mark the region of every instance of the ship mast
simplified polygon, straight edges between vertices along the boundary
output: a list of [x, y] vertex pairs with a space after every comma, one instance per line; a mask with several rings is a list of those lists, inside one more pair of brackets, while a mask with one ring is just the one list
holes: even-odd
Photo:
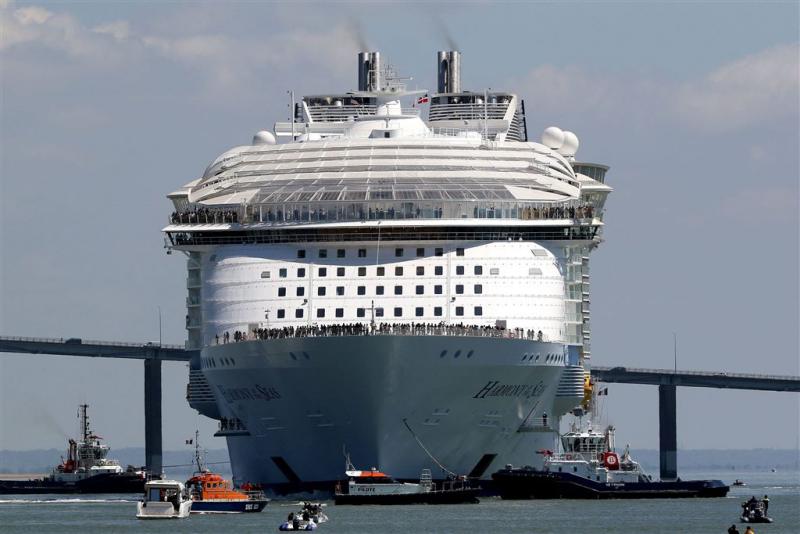
[[88, 442], [90, 435], [89, 422], [87, 412], [88, 404], [81, 404], [79, 407], [79, 415], [82, 438], [82, 441]]

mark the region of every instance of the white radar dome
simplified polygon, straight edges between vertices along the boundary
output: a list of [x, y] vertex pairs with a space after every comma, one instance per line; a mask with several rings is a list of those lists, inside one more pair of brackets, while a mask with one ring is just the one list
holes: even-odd
[[263, 130], [256, 133], [253, 138], [252, 145], [276, 145], [276, 140], [275, 135], [268, 131]]
[[542, 134], [542, 144], [554, 150], [558, 150], [564, 142], [564, 132], [560, 128], [553, 126], [546, 128]]
[[575, 156], [579, 146], [579, 140], [577, 136], [573, 132], [569, 131], [564, 131], [563, 133], [564, 139], [563, 143], [559, 149], [558, 148], [558, 153], [566, 157], [571, 157]]

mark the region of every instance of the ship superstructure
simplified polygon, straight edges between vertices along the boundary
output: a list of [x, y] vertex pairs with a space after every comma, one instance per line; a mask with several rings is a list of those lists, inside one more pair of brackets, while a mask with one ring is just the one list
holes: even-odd
[[451, 470], [481, 478], [503, 464], [536, 462], [534, 450], [552, 446], [559, 416], [580, 404], [590, 351], [588, 254], [600, 241], [605, 198], [611, 190], [604, 182], [607, 166], [576, 162], [577, 136], [553, 127], [546, 129], [541, 143], [528, 141], [524, 102], [514, 93], [495, 91], [462, 91], [460, 53], [437, 54], [438, 92], [409, 91], [375, 51], [358, 54], [358, 91], [304, 97], [294, 107], [293, 118], [255, 136], [252, 144], [233, 148], [214, 160], [199, 179], [168, 195], [176, 207], [165, 230], [169, 248], [187, 254], [187, 346], [202, 350], [190, 369], [189, 402], [202, 413], [220, 420], [220, 435], [227, 436], [235, 479], [277, 487], [312, 487], [336, 481], [343, 444], [360, 464], [380, 465], [402, 479], [413, 479], [431, 464], [419, 441]]

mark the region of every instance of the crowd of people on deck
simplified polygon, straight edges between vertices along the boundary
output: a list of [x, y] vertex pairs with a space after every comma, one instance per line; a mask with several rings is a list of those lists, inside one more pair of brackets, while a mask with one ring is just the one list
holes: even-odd
[[353, 323], [274, 328], [255, 328], [249, 332], [236, 330], [231, 333], [227, 331], [220, 335], [215, 335], [215, 345], [252, 340], [264, 340], [288, 338], [387, 335], [413, 335], [417, 336], [430, 335], [484, 337], [501, 337], [545, 341], [542, 330], [516, 328], [510, 329], [498, 326], [436, 323], [382, 323], [377, 324], [365, 323]]
[[242, 421], [238, 418], [233, 418], [221, 417], [219, 424], [219, 431], [233, 431], [246, 430], [246, 429]]
[[194, 209], [173, 212], [170, 219], [173, 224], [202, 224], [225, 223], [237, 223], [239, 220], [239, 215], [237, 211], [229, 209], [215, 209], [203, 207], [195, 207]]

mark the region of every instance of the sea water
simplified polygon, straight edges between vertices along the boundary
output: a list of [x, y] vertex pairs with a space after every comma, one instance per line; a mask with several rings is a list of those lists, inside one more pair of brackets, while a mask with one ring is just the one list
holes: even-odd
[[[351, 533], [384, 533], [391, 534], [430, 533], [618, 533], [725, 533], [734, 522], [742, 534], [747, 526], [739, 522], [742, 502], [753, 495], [761, 499], [766, 493], [770, 500], [769, 513], [775, 523], [753, 525], [757, 534], [800, 533], [800, 472], [747, 472], [737, 471], [734, 476], [747, 482], [747, 487], [732, 487], [727, 498], [620, 500], [568, 500], [504, 501], [498, 498], [483, 498], [477, 505], [401, 506], [336, 506], [328, 500], [326, 510], [329, 520], [317, 529], [320, 534]], [[193, 515], [189, 518], [177, 520], [143, 521], [135, 519], [137, 495], [111, 497], [92, 495], [72, 496], [54, 495], [0, 496], [0, 532], [10, 534], [25, 533], [62, 534], [75, 532], [88, 533], [245, 533], [276, 532], [289, 513], [300, 509], [296, 501], [274, 500], [260, 514]], [[731, 472], [684, 472], [683, 479], [716, 478], [732, 483]]]

